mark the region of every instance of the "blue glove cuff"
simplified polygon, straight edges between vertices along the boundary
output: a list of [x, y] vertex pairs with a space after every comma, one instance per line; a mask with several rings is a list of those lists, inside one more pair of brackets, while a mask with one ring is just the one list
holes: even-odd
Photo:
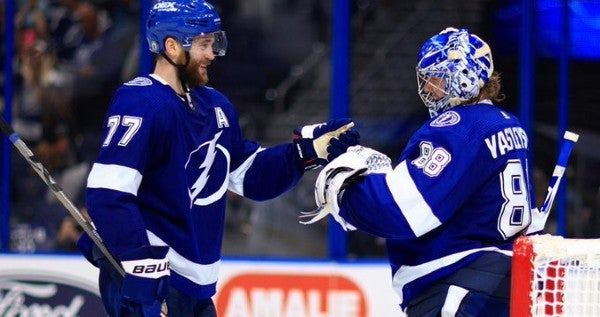
[[139, 277], [134, 275], [126, 274], [124, 279], [122, 288], [123, 292], [123, 299], [145, 305], [151, 305], [156, 301], [162, 302], [168, 295], [168, 287], [169, 289], [168, 277], [156, 279]]
[[168, 261], [166, 257], [169, 248], [165, 246], [146, 246], [123, 253], [119, 256], [122, 266], [126, 273], [123, 280], [122, 291], [124, 300], [151, 306], [156, 301], [162, 302], [168, 294], [170, 269]]
[[293, 140], [294, 147], [298, 160], [298, 164], [299, 168], [306, 171], [318, 168], [321, 161], [317, 156], [317, 154], [313, 146], [313, 139], [301, 138], [297, 138]]
[[326, 133], [335, 131], [352, 122], [350, 118], [344, 118], [340, 119], [332, 119], [324, 123], [299, 127], [294, 130], [294, 147], [297, 155], [299, 168], [306, 171], [318, 168], [320, 166], [325, 166], [329, 161], [338, 156], [346, 150], [348, 146], [357, 145], [359, 136], [357, 131], [348, 131], [342, 134], [337, 142], [332, 149], [333, 153], [328, 150], [330, 156], [325, 159], [319, 157], [314, 146], [313, 141]]
[[118, 256], [120, 261], [125, 261], [147, 259], [164, 259], [169, 250], [169, 246], [144, 246], [122, 253]]

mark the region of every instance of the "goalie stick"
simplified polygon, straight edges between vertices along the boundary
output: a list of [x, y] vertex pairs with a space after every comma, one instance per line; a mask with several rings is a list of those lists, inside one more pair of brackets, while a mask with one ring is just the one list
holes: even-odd
[[544, 216], [544, 226], [547, 219], [548, 215], [553, 203], [562, 179], [562, 177], [566, 168], [571, 151], [575, 143], [578, 141], [579, 135], [570, 131], [566, 131], [563, 136], [563, 140], [558, 157], [557, 163], [553, 171], [552, 177], [550, 181], [547, 194], [541, 207], [540, 206], [540, 211]]
[[[121, 276], [125, 276], [125, 271], [106, 247], [92, 223], [87, 220], [70, 199], [39, 160], [35, 156], [35, 155], [25, 143], [6, 121], [2, 115], [0, 115], [0, 128], [21, 155], [38, 175], [52, 191], [53, 193], [81, 227], [90, 237], [102, 253], [116, 269]], [[166, 303], [163, 303], [161, 310], [161, 317], [167, 317]]]

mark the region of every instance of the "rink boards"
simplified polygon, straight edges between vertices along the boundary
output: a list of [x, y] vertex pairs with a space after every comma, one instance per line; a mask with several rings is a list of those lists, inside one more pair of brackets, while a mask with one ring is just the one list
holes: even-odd
[[[391, 287], [390, 269], [386, 262], [337, 263], [326, 261], [295, 261], [247, 260], [229, 259], [222, 262], [217, 296], [213, 297], [220, 317], [344, 317], [399, 316], [398, 299]], [[104, 316], [97, 290], [97, 269], [80, 256], [60, 255], [6, 255], [0, 255], [0, 315], [55, 316]]]

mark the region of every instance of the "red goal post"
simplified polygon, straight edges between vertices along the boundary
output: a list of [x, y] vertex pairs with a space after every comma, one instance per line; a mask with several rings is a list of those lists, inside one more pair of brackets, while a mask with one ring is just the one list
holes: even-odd
[[559, 236], [544, 235], [518, 237], [513, 248], [511, 287], [511, 317], [563, 316], [568, 317], [600, 317], [600, 239], [566, 239]]

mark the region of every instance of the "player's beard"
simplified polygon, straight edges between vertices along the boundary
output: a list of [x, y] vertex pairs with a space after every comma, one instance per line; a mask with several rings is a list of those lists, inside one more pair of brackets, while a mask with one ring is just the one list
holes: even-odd
[[[188, 83], [189, 86], [192, 87], [203, 86], [207, 84], [209, 79], [208, 77], [207, 68], [201, 68], [201, 63], [198, 61], [194, 61], [190, 61], [185, 70]], [[203, 69], [205, 71], [200, 73], [199, 69]]]

